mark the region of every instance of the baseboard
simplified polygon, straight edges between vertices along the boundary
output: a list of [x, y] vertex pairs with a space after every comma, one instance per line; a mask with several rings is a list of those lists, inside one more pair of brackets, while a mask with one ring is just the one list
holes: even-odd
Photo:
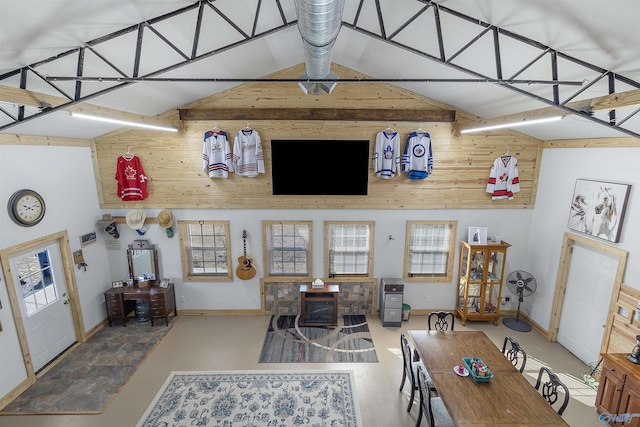
[[226, 309], [222, 310], [178, 310], [178, 315], [191, 316], [219, 316], [242, 315], [265, 315], [264, 309], [244, 310], [233, 310]]

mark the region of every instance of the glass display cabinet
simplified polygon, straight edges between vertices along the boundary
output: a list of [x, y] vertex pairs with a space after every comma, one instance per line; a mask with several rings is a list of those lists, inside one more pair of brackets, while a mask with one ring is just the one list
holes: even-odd
[[511, 245], [503, 241], [499, 243], [490, 242], [485, 245], [468, 244], [465, 240], [461, 242], [459, 285], [456, 311], [461, 320], [461, 324], [465, 325], [467, 320], [493, 321], [494, 325], [498, 324], [499, 319], [502, 288], [507, 249]]

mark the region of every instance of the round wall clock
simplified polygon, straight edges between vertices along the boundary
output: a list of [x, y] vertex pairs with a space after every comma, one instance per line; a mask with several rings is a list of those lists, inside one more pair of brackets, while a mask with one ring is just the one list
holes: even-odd
[[44, 218], [45, 212], [45, 203], [41, 195], [31, 189], [23, 189], [15, 192], [10, 198], [7, 207], [10, 218], [17, 224], [21, 226], [28, 227], [36, 225]]

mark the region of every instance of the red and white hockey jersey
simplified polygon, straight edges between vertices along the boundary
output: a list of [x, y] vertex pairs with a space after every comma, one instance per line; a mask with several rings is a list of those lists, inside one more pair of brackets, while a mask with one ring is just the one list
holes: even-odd
[[250, 129], [243, 129], [238, 131], [235, 137], [233, 151], [233, 167], [237, 175], [248, 177], [254, 177], [261, 173], [265, 173], [262, 147], [260, 137], [257, 131]]
[[228, 172], [233, 170], [232, 154], [226, 132], [210, 130], [204, 133], [203, 154], [203, 164], [202, 168], [203, 172], [208, 172], [209, 178], [228, 178]]
[[497, 158], [492, 165], [486, 189], [487, 192], [492, 194], [492, 200], [507, 199], [512, 200], [515, 193], [520, 191], [517, 163], [517, 159], [512, 156], [505, 155]]
[[398, 132], [391, 132], [387, 133], [383, 131], [377, 134], [375, 149], [373, 156], [373, 170], [378, 177], [387, 179], [394, 177], [396, 173], [400, 174], [400, 138]]
[[402, 158], [402, 172], [408, 172], [407, 178], [414, 180], [419, 180], [427, 178], [433, 171], [433, 159], [431, 142], [429, 133], [414, 131], [408, 135], [407, 140]]
[[117, 195], [124, 201], [138, 201], [148, 198], [147, 185], [147, 178], [144, 172], [140, 159], [136, 156], [132, 156], [128, 158], [124, 156], [120, 156], [117, 161], [116, 173], [115, 178], [117, 181]]

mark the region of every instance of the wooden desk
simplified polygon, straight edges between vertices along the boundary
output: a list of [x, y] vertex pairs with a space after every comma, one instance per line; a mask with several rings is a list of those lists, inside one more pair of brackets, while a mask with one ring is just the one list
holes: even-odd
[[301, 299], [301, 307], [300, 326], [333, 326], [337, 325], [338, 299], [339, 285], [326, 285], [322, 288], [313, 288], [309, 285], [303, 283], [300, 287]]
[[[434, 383], [437, 390], [455, 425], [459, 427], [520, 426], [564, 426], [568, 425], [556, 411], [541, 396], [527, 380], [506, 358], [496, 346], [483, 332], [473, 331], [458, 331], [440, 332], [421, 330], [410, 330], [409, 334]], [[495, 376], [487, 383], [476, 382], [470, 377], [460, 377], [453, 372], [453, 367], [462, 363], [462, 357], [481, 357]]]
[[165, 318], [166, 325], [168, 325], [168, 318], [172, 311], [176, 317], [177, 315], [174, 286], [171, 282], [166, 289], [155, 285], [146, 287], [130, 286], [126, 286], [118, 288], [112, 288], [104, 293], [106, 302], [109, 327], [113, 319], [121, 319], [126, 327], [127, 316], [133, 309], [137, 300], [148, 300], [150, 305], [151, 323], [152, 327], [154, 318]]

